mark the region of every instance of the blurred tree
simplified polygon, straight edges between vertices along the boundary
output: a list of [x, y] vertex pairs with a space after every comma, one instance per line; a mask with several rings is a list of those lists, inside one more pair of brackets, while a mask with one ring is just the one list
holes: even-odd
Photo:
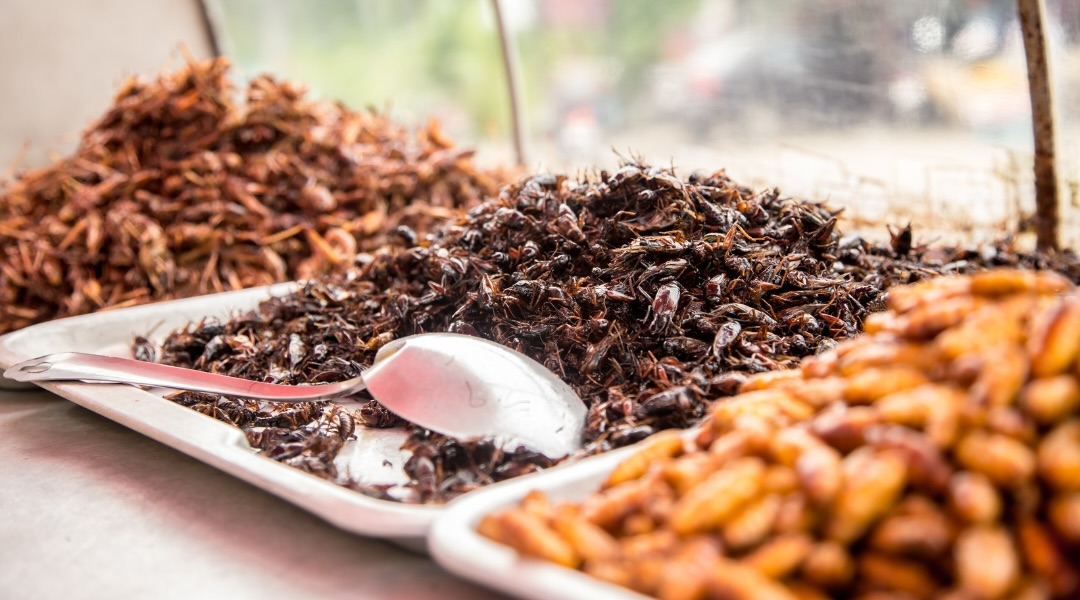
[[422, 118], [433, 111], [467, 115], [459, 121], [475, 123], [482, 133], [506, 131], [507, 109], [497, 41], [486, 1], [457, 2], [449, 0], [309, 0], [305, 2], [246, 0], [220, 0], [233, 59], [244, 76], [266, 71], [309, 85], [318, 96], [336, 99], [348, 105], [390, 107], [395, 116], [407, 121]]

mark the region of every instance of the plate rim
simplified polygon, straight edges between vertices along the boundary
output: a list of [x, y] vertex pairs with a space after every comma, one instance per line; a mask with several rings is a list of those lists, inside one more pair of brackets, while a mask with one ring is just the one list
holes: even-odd
[[516, 597], [531, 600], [650, 600], [648, 596], [597, 579], [582, 572], [537, 559], [522, 556], [509, 547], [484, 537], [475, 531], [480, 519], [489, 512], [515, 504], [533, 489], [549, 493], [562, 491], [574, 485], [585, 486], [595, 490], [617, 465], [649, 442], [648, 438], [633, 445], [585, 458], [530, 475], [494, 484], [462, 496], [449, 503], [441, 514], [437, 515], [428, 533], [428, 550], [434, 560], [449, 571], [463, 578]]
[[[418, 505], [374, 498], [260, 455], [250, 447], [240, 429], [174, 403], [143, 389], [127, 385], [69, 382], [47, 382], [25, 385], [0, 378], [0, 388], [14, 392], [44, 389], [285, 500], [344, 530], [372, 537], [400, 539], [412, 547], [423, 540], [436, 515], [444, 510], [445, 505]], [[264, 286], [144, 304], [52, 320], [28, 326], [0, 336], [0, 370], [38, 356], [33, 340], [59, 336], [78, 328], [99, 328], [122, 325], [132, 329], [138, 324], [151, 327], [166, 314], [199, 314], [203, 317], [217, 317], [252, 309], [262, 300], [298, 289], [304, 282], [293, 281]], [[75, 348], [56, 347], [44, 353], [61, 352]]]

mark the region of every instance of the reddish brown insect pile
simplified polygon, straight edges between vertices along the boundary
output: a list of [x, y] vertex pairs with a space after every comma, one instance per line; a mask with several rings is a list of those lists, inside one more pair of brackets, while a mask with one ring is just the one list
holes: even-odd
[[75, 155], [0, 186], [0, 333], [49, 319], [157, 300], [183, 297], [316, 276], [350, 267], [358, 250], [377, 247], [399, 226], [401, 236], [411, 238], [497, 191], [503, 175], [479, 170], [472, 162], [473, 151], [454, 147], [433, 123], [414, 137], [382, 115], [307, 100], [301, 87], [260, 76], [249, 84], [244, 102], [236, 102], [225, 59], [192, 65], [152, 82], [128, 81], [106, 114], [86, 132]]
[[602, 489], [579, 504], [553, 505], [535, 492], [521, 506], [486, 517], [479, 531], [524, 552], [586, 571], [595, 577], [666, 599], [722, 598], [726, 600], [849, 598], [1075, 598], [1080, 586], [1080, 297], [1067, 279], [1051, 274], [996, 269], [968, 277], [946, 277], [892, 290], [888, 311], [867, 318], [864, 335], [802, 362], [801, 369], [777, 371], [750, 377], [740, 394], [717, 405], [692, 444], [677, 434], [662, 434], [612, 472]]

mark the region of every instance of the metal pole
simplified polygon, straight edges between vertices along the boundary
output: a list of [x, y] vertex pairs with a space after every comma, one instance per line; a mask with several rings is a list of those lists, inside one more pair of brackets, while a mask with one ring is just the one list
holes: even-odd
[[1032, 115], [1034, 143], [1034, 166], [1036, 207], [1035, 222], [1037, 249], [1045, 251], [1059, 249], [1059, 209], [1055, 155], [1055, 138], [1051, 83], [1047, 53], [1045, 22], [1046, 9], [1044, 0], [1017, 0], [1019, 18], [1024, 40]]
[[517, 66], [515, 61], [516, 53], [502, 13], [500, 0], [491, 0], [499, 37], [503, 64], [507, 85], [511, 117], [512, 134], [516, 165], [525, 166], [525, 160], [523, 113], [521, 108], [520, 81]]
[[[199, 11], [200, 19], [207, 37], [212, 56], [215, 58], [223, 56], [222, 32], [220, 28], [222, 9], [218, 3], [214, 0], [197, 0], [196, 4]], [[211, 1], [213, 5], [208, 5]]]

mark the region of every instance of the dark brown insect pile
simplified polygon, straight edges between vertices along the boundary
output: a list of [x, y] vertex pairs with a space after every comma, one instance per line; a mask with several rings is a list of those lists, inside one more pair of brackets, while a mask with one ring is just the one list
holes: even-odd
[[[661, 429], [687, 427], [701, 420], [711, 400], [733, 393], [747, 375], [784, 367], [856, 333], [865, 314], [881, 307], [885, 288], [949, 270], [966, 270], [990, 262], [1033, 263], [1000, 247], [992, 254], [941, 253], [876, 246], [855, 238], [841, 241], [835, 213], [820, 205], [781, 197], [776, 191], [756, 194], [719, 174], [681, 180], [666, 170], [630, 165], [589, 182], [540, 175], [505, 189], [498, 199], [482, 204], [420, 244], [382, 248], [351, 274], [312, 283], [296, 294], [265, 302], [258, 311], [223, 324], [204, 324], [170, 336], [162, 348], [164, 362], [252, 378], [296, 383], [338, 380], [354, 376], [372, 360], [376, 349], [391, 339], [419, 332], [452, 331], [490, 338], [536, 358], [572, 385], [590, 407], [585, 437], [589, 453], [633, 443]], [[546, 459], [524, 452], [506, 457], [486, 443], [461, 443], [416, 429], [408, 446], [414, 453], [406, 468], [415, 481], [415, 501], [441, 501], [481, 485], [551, 464]], [[250, 428], [255, 410], [230, 411], [219, 401], [198, 401], [193, 406]], [[373, 404], [360, 417], [367, 425], [393, 425], [394, 417]], [[326, 408], [314, 408], [305, 426], [315, 432], [327, 421]], [[319, 456], [326, 444], [309, 435], [307, 457]], [[334, 478], [328, 453], [315, 472]], [[256, 444], [273, 454], [278, 442], [261, 437]]]
[[479, 170], [472, 162], [472, 150], [454, 147], [433, 123], [414, 136], [382, 115], [307, 100], [301, 87], [260, 76], [249, 84], [244, 102], [236, 102], [225, 59], [195, 64], [153, 82], [129, 81], [119, 92], [110, 110], [85, 133], [75, 155], [0, 185], [0, 334], [48, 319], [162, 299], [182, 297], [315, 276], [349, 267], [358, 249], [373, 248], [385, 241], [383, 234], [399, 228], [409, 237], [496, 193], [504, 175]]

